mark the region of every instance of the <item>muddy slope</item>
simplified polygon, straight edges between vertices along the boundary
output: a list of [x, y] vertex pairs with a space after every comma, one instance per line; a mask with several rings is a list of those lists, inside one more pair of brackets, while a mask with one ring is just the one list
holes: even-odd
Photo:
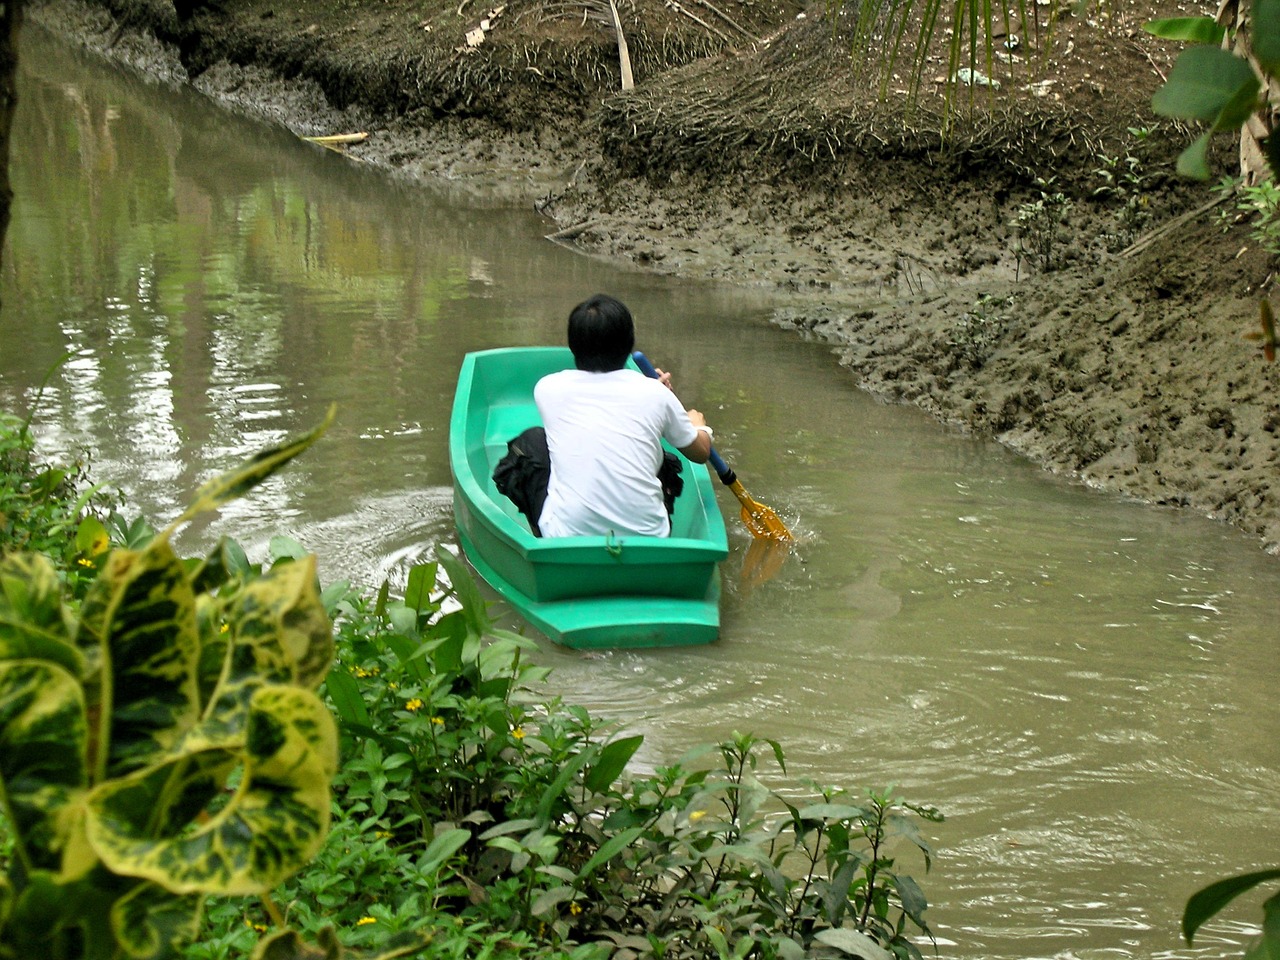
[[[826, 342], [862, 386], [890, 400], [917, 404], [947, 422], [996, 437], [1057, 472], [1156, 503], [1180, 506], [1235, 524], [1280, 555], [1280, 373], [1243, 334], [1257, 328], [1258, 300], [1270, 292], [1274, 258], [1257, 248], [1246, 224], [1231, 224], [1205, 187], [1179, 181], [1171, 168], [1190, 132], [1151, 116], [1148, 99], [1178, 51], [1139, 30], [1149, 17], [1201, 12], [1192, 4], [1111, 1], [1094, 19], [1039, 4], [1040, 24], [1012, 24], [996, 59], [945, 115], [945, 50], [932, 51], [909, 108], [905, 70], [884, 82], [853, 69], [848, 53], [856, 22], [791, 0], [629, 0], [618, 7], [636, 87], [622, 95], [617, 35], [598, 19], [608, 4], [535, 0], [476, 6], [473, 0], [384, 0], [376, 6], [324, 0], [50, 0], [33, 8], [32, 18], [115, 59], [308, 134], [366, 130], [371, 136], [351, 152], [406, 177], [481, 177], [536, 205], [562, 241], [659, 271], [784, 287], [797, 298], [776, 322]], [[1053, 37], [1042, 71], [1031, 71], [1022, 57], [1038, 29]], [[1222, 143], [1218, 168], [1230, 169], [1231, 144]]]

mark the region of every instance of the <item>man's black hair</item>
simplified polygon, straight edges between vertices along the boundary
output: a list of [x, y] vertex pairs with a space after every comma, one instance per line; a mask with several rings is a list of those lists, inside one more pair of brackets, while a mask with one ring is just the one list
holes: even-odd
[[634, 322], [629, 309], [617, 299], [603, 294], [597, 294], [574, 308], [570, 314], [568, 324], [568, 344], [573, 354], [577, 369], [593, 372], [609, 372], [624, 367], [634, 348], [635, 341]]

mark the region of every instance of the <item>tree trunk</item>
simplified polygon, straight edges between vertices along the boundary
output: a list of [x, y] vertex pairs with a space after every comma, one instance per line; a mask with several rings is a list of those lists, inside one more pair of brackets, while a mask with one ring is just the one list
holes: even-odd
[[16, 83], [18, 55], [17, 44], [21, 25], [24, 0], [0, 0], [0, 257], [2, 257], [5, 237], [9, 223], [13, 195], [9, 175], [10, 135], [17, 99]]

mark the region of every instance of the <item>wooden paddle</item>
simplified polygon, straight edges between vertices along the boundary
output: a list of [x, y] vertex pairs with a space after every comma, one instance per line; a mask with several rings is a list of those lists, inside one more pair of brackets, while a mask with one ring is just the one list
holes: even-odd
[[[790, 541], [796, 538], [772, 509], [753, 499], [744, 488], [734, 472], [712, 446], [709, 462], [723, 483], [730, 488], [742, 506], [741, 515], [742, 521], [755, 538], [780, 541]], [[639, 369], [648, 377], [658, 379], [657, 370], [642, 352], [636, 350], [632, 356]]]

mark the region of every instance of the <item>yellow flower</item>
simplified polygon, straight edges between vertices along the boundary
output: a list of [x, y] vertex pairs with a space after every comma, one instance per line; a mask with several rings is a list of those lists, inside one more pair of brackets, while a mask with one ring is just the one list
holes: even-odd
[[246, 926], [259, 933], [263, 933], [267, 931], [267, 926], [263, 924], [253, 922], [246, 918], [244, 922]]
[[443, 718], [437, 715], [432, 717], [430, 722], [434, 725], [442, 726], [446, 723]]
[[569, 908], [570, 914], [576, 916], [583, 912], [582, 907], [576, 902], [571, 902]]
[[689, 817], [689, 821], [692, 823], [697, 821], [706, 815], [706, 810], [695, 810], [690, 812]]
[[423, 707], [423, 701], [419, 698], [415, 697], [406, 702], [405, 709], [411, 712], [415, 712]]
[[369, 916], [362, 916], [355, 925], [360, 926], [377, 923], [376, 918]]
[[512, 736], [518, 740], [522, 740], [525, 736], [525, 732], [522, 727], [515, 727], [512, 731]]
[[77, 560], [78, 565], [88, 568], [94, 568], [94, 563], [86, 557], [82, 557]]

